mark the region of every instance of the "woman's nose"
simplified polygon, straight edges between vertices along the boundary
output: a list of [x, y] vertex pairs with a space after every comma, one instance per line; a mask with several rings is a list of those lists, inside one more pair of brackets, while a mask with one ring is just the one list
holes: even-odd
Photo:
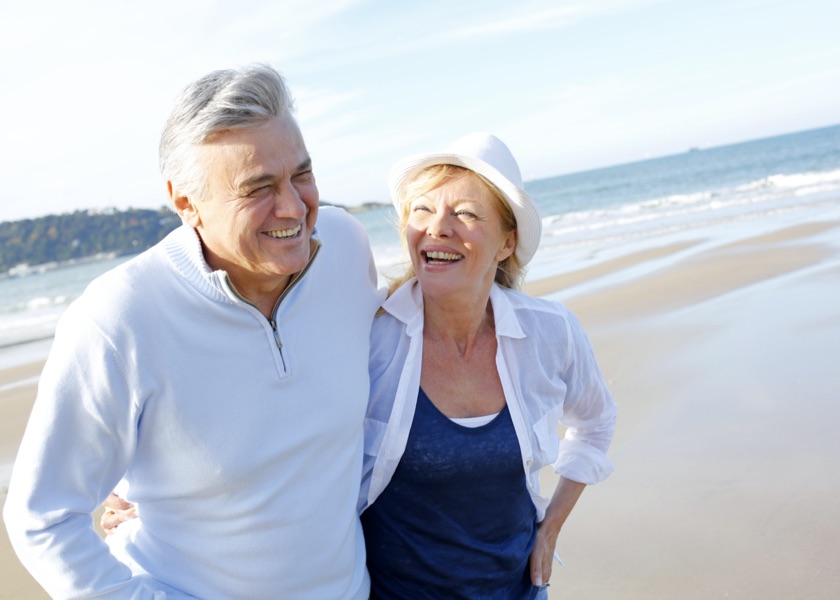
[[445, 211], [438, 211], [430, 216], [427, 228], [427, 234], [437, 237], [448, 237], [451, 233], [451, 226], [449, 222], [449, 214]]

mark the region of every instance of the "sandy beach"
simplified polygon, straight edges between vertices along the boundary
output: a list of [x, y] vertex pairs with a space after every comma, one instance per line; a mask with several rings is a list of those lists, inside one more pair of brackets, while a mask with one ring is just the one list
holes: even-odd
[[[581, 318], [620, 408], [618, 432], [610, 454], [617, 470], [608, 481], [587, 490], [559, 538], [558, 551], [566, 563], [551, 578], [550, 598], [609, 599], [819, 599], [840, 595], [837, 549], [840, 538], [840, 480], [837, 476], [840, 370], [836, 365], [840, 342], [840, 199], [747, 222], [707, 224], [670, 239], [667, 235], [606, 252], [578, 268], [557, 267], [555, 275], [528, 282], [528, 292], [565, 302]], [[9, 471], [35, 392], [33, 377], [41, 367], [37, 362], [0, 371], [0, 500], [4, 501]], [[17, 562], [3, 530], [0, 539], [0, 599], [38, 599], [47, 597]], [[544, 483], [551, 486], [554, 475], [546, 474]]]

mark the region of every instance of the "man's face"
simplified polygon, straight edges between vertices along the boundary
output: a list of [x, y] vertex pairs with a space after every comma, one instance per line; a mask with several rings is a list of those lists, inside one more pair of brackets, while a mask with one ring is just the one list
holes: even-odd
[[270, 299], [276, 300], [288, 284], [292, 275], [303, 269], [310, 258], [310, 239], [317, 217], [319, 197], [309, 156], [297, 124], [290, 115], [282, 115], [254, 129], [223, 132], [198, 148], [199, 163], [207, 175], [204, 197], [178, 197], [177, 189], [172, 191], [174, 203], [182, 217], [196, 229], [202, 240], [206, 261], [212, 268], [226, 271], [237, 291], [254, 304], [263, 305]]

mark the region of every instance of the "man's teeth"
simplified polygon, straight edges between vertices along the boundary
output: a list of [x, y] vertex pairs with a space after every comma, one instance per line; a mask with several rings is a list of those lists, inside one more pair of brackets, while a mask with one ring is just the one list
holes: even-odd
[[440, 263], [445, 262], [451, 262], [459, 260], [463, 258], [462, 254], [435, 251], [426, 252], [426, 257], [428, 262]]
[[300, 224], [297, 227], [290, 229], [270, 231], [266, 232], [268, 236], [278, 239], [290, 238], [295, 236], [299, 233], [301, 229]]

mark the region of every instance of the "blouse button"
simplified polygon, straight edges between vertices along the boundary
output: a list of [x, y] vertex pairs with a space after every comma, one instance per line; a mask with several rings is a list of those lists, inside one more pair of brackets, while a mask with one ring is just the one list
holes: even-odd
[[533, 465], [533, 460], [529, 459], [528, 459], [526, 463], [529, 467]]

